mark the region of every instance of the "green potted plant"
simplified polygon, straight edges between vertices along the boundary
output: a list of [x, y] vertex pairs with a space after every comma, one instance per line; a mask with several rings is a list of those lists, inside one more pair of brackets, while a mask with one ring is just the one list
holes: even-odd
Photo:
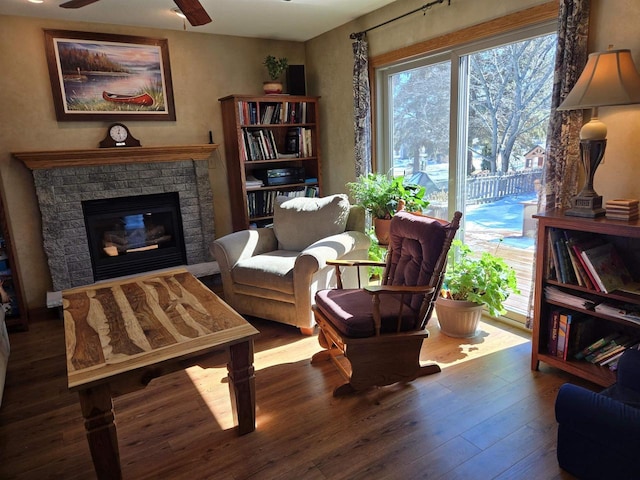
[[519, 293], [515, 270], [511, 267], [500, 257], [488, 252], [484, 252], [479, 256], [473, 257], [471, 248], [458, 240], [454, 240], [452, 245], [457, 251], [457, 257], [446, 271], [440, 296], [437, 300], [435, 306], [437, 316], [442, 332], [452, 337], [469, 337], [475, 335], [478, 323], [482, 314], [483, 307], [486, 306], [491, 316], [497, 316], [506, 313], [504, 302], [511, 293]]
[[263, 83], [263, 86], [265, 94], [278, 94], [282, 93], [282, 83], [280, 82], [280, 78], [288, 66], [288, 59], [285, 57], [277, 58], [272, 55], [268, 55], [262, 64], [266, 66], [270, 80]]
[[403, 210], [411, 212], [420, 212], [430, 204], [424, 199], [426, 191], [424, 186], [412, 184], [405, 184], [403, 176], [393, 177], [378, 173], [370, 173], [359, 177], [356, 182], [350, 182], [346, 184], [351, 195], [357, 203], [367, 210], [372, 216], [378, 242], [383, 245], [388, 243], [388, 231], [390, 220], [396, 211]]

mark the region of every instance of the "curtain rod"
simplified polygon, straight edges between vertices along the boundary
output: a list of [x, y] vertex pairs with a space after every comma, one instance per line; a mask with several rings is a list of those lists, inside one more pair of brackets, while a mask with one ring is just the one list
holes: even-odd
[[[437, 4], [441, 4], [446, 0], [435, 0], [430, 2], [423, 5], [422, 6], [404, 14], [369, 28], [360, 32], [351, 33], [350, 36], [351, 39], [355, 39], [370, 31], [393, 22], [403, 18], [419, 11], [424, 11], [424, 14], [426, 14], [426, 10], [433, 6]], [[451, 0], [448, 0], [448, 4], [450, 7]]]

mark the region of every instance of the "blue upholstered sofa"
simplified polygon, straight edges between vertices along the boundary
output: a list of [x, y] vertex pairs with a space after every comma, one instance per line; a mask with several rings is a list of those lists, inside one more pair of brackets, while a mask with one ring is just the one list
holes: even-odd
[[640, 350], [629, 349], [619, 359], [617, 383], [605, 390], [599, 393], [571, 384], [566, 384], [561, 387], [556, 400], [555, 411], [558, 424], [558, 436], [557, 455], [560, 467], [580, 479], [640, 479]]

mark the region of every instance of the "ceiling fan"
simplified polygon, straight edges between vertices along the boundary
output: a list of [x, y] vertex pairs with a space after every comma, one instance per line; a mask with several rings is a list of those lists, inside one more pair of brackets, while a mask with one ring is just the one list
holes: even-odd
[[[175, 3], [187, 19], [192, 26], [200, 26], [211, 22], [212, 20], [201, 4], [199, 0], [174, 0]], [[59, 6], [63, 8], [76, 9], [96, 2], [100, 0], [70, 0], [62, 4]]]

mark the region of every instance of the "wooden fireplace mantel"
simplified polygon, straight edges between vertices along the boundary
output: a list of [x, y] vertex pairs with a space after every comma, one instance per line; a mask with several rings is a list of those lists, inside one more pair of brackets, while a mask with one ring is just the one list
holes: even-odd
[[165, 162], [189, 160], [206, 160], [218, 148], [219, 144], [200, 144], [198, 145], [166, 146], [136, 147], [106, 148], [75, 150], [37, 151], [27, 152], [12, 152], [13, 156], [24, 163], [30, 170], [69, 167], [103, 165], [148, 162]]

